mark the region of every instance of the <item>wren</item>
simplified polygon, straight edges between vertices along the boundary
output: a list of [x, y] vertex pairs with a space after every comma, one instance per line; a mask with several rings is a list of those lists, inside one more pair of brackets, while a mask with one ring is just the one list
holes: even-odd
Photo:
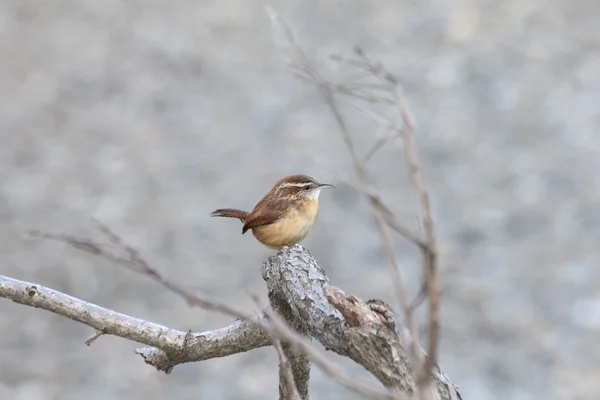
[[257, 203], [251, 212], [228, 208], [215, 210], [210, 216], [236, 218], [243, 222], [242, 235], [251, 229], [255, 238], [262, 244], [271, 249], [278, 250], [284, 247], [290, 247], [302, 241], [310, 232], [314, 226], [319, 212], [319, 199], [320, 191], [324, 188], [335, 188], [330, 184], [323, 184], [306, 175], [289, 175], [276, 182], [269, 192]]

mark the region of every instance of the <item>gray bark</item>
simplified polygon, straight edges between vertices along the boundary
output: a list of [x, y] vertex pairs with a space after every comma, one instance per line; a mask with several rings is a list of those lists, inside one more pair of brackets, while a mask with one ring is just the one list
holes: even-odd
[[[410, 395], [415, 394], [416, 384], [407, 353], [409, 336], [407, 330], [390, 307], [380, 300], [363, 301], [331, 285], [323, 269], [302, 246], [297, 245], [283, 250], [263, 265], [262, 275], [267, 284], [270, 298], [275, 298], [287, 310], [284, 318], [300, 331], [317, 340], [327, 349], [350, 358], [362, 366], [372, 374], [387, 388]], [[440, 399], [460, 399], [457, 389], [436, 366], [433, 378]]]

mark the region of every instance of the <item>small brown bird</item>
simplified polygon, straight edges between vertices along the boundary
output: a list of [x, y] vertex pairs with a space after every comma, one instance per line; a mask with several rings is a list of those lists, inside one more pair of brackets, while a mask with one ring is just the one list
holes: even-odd
[[309, 176], [303, 175], [292, 175], [280, 179], [264, 197], [259, 201], [251, 212], [234, 209], [217, 209], [210, 216], [236, 218], [243, 222], [242, 235], [251, 229], [253, 234], [258, 241], [269, 248], [278, 250], [286, 246], [292, 246], [302, 241], [308, 234], [314, 226], [319, 210], [319, 204], [318, 200], [320, 192], [323, 188], [333, 188], [333, 185], [319, 183]]

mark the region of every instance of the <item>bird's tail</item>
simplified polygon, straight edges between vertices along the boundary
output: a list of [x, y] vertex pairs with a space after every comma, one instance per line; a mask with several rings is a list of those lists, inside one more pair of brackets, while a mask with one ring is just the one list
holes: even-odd
[[248, 212], [236, 209], [218, 209], [211, 213], [211, 216], [216, 217], [236, 218], [243, 222], [245, 222], [248, 216]]

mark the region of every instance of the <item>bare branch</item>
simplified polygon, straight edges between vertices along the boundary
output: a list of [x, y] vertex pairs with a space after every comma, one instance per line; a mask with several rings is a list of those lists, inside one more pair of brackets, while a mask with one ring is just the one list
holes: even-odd
[[253, 317], [250, 323], [240, 319], [228, 326], [216, 330], [199, 333], [185, 333], [183, 342], [178, 352], [166, 352], [156, 348], [149, 347], [136, 349], [136, 354], [141, 355], [146, 363], [153, 366], [160, 371], [170, 372], [174, 366], [184, 363], [202, 361], [214, 358], [224, 357], [270, 345], [271, 341], [269, 337], [265, 332], [255, 321], [264, 317]]
[[96, 329], [93, 335], [84, 342], [87, 346], [90, 346], [96, 339], [105, 334], [104, 329]]
[[279, 385], [280, 389], [280, 400], [302, 400], [295, 382], [292, 366], [288, 358], [285, 354], [280, 342], [279, 339], [274, 339], [273, 343], [278, 355], [280, 366], [280, 381]]
[[[375, 156], [379, 150], [380, 150], [388, 143], [395, 139], [399, 138], [401, 127], [398, 127], [398, 124], [388, 120], [369, 109], [354, 102], [350, 104], [364, 115], [378, 123], [381, 129], [385, 131], [386, 135], [377, 135], [380, 136], [369, 150], [368, 150], [363, 158], [363, 164], [365, 164]], [[355, 94], [349, 93], [350, 96], [356, 98]]]
[[361, 193], [369, 202], [371, 206], [377, 208], [380, 212], [386, 224], [392, 229], [420, 248], [428, 246], [427, 245], [426, 241], [406, 226], [398, 221], [396, 217], [389, 207], [385, 204], [378, 193], [369, 186], [359, 185], [344, 177], [343, 173], [336, 174], [337, 178], [343, 181]]
[[388, 84], [389, 92], [393, 98], [403, 122], [403, 128], [399, 131], [404, 141], [405, 157], [410, 173], [411, 182], [418, 198], [419, 210], [419, 215], [423, 223], [427, 242], [427, 246], [421, 248], [425, 267], [427, 292], [429, 300], [429, 326], [428, 355], [419, 376], [419, 386], [426, 386], [437, 359], [437, 354], [439, 330], [439, 286], [437, 268], [437, 254], [434, 224], [430, 209], [429, 198], [422, 176], [418, 152], [414, 143], [414, 136], [415, 126], [414, 121], [402, 94], [402, 89], [395, 78], [389, 72], [385, 71], [380, 63], [376, 64], [367, 57], [359, 48], [356, 52], [361, 59], [365, 70], [370, 71], [379, 79], [382, 84]]
[[[407, 339], [411, 334], [402, 323], [398, 321], [392, 309], [383, 302], [376, 300], [365, 303], [353, 296], [348, 296], [341, 290], [330, 285], [329, 281], [323, 270], [302, 246], [297, 245], [283, 250], [275, 256], [271, 257], [263, 267], [262, 273], [269, 290], [269, 298], [277, 297], [280, 302], [287, 305], [286, 321], [292, 319], [329, 350], [350, 358], [371, 372], [384, 386], [397, 393], [384, 395], [375, 393], [371, 389], [368, 394], [362, 384], [354, 380], [347, 382], [338, 369], [330, 369], [330, 365], [320, 365], [321, 357], [312, 347], [302, 348], [314, 363], [320, 366], [328, 375], [347, 386], [366, 394], [378, 398], [398, 398], [399, 393], [403, 396], [414, 394], [416, 385], [412, 374], [413, 370], [405, 352]], [[448, 384], [441, 379], [438, 370], [434, 374], [436, 393], [443, 399], [447, 399]], [[273, 322], [274, 327], [281, 323], [275, 318]], [[424, 352], [413, 338], [420, 353]], [[292, 345], [296, 345], [297, 341], [291, 341]]]
[[212, 331], [190, 334], [113, 311], [37, 284], [17, 280], [0, 275], [0, 297], [9, 299], [17, 303], [53, 312], [89, 326], [96, 330], [96, 334], [85, 342], [89, 345], [101, 334], [114, 335], [153, 347], [138, 350], [148, 363], [162, 371], [169, 372], [177, 364], [227, 356], [265, 346], [270, 344], [269, 338], [257, 325], [239, 320], [227, 327]]
[[192, 306], [197, 306], [210, 311], [218, 311], [236, 318], [241, 318], [248, 321], [253, 317], [248, 314], [222, 303], [217, 302], [205, 295], [189, 289], [167, 279], [154, 268], [140, 255], [138, 251], [125, 244], [121, 238], [99, 222], [95, 221], [96, 228], [111, 242], [108, 244], [104, 244], [67, 234], [57, 234], [35, 231], [29, 232], [30, 236], [40, 238], [57, 241], [94, 255], [103, 257], [122, 265], [135, 272], [148, 276], [164, 287], [182, 297]]

